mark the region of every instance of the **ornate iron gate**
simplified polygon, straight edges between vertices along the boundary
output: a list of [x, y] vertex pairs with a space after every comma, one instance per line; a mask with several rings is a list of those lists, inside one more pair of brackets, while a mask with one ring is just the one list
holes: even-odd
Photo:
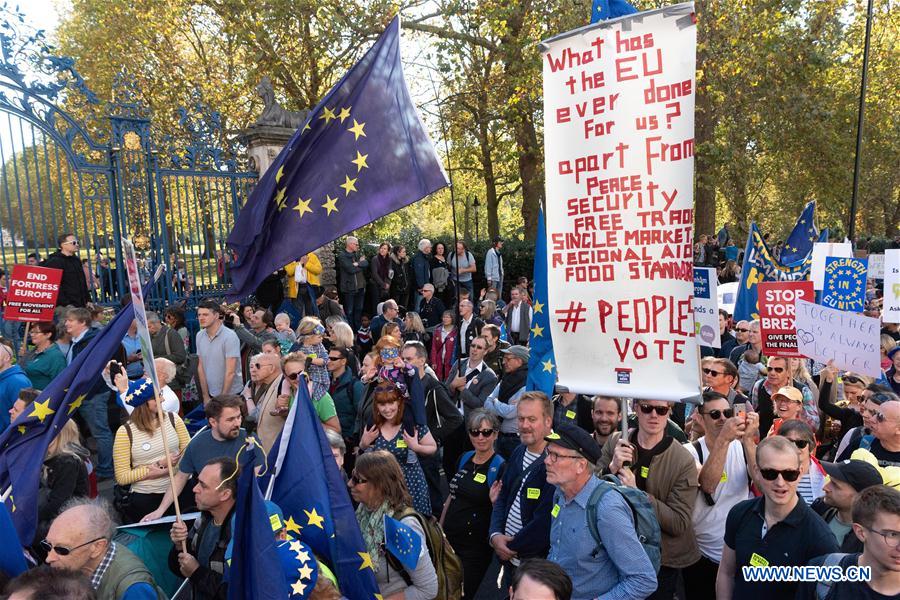
[[228, 286], [227, 261], [223, 260], [225, 239], [258, 176], [240, 168], [235, 150], [220, 148], [220, 116], [197, 101], [192, 108], [178, 111], [186, 145], [161, 150], [154, 140], [149, 112], [139, 101], [128, 73], [122, 71], [113, 84], [113, 102], [102, 103], [79, 75], [71, 58], [55, 56], [39, 34], [22, 32], [22, 22], [4, 13], [0, 19], [0, 246], [0, 262], [7, 273], [13, 264], [26, 262], [32, 254], [40, 260], [57, 249], [56, 236], [73, 232], [81, 242], [80, 254], [95, 302], [108, 304], [118, 302], [118, 290], [126, 290], [119, 238], [131, 237], [143, 259], [146, 277], [161, 263], [167, 264], [169, 274], [160, 281], [157, 297], [169, 303], [186, 300], [193, 304], [203, 296], [219, 294]]

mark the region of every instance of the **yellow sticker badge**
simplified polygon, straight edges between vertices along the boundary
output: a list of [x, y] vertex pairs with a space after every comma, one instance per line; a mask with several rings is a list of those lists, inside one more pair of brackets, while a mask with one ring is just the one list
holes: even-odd
[[769, 562], [763, 557], [756, 553], [752, 553], [750, 560], [750, 565], [760, 567], [768, 566]]
[[541, 492], [540, 488], [527, 488], [526, 495], [529, 500], [539, 499]]
[[640, 476], [645, 479], [647, 479], [649, 475], [649, 467], [645, 466], [642, 466], [640, 470]]
[[396, 447], [399, 448], [408, 448], [408, 446], [405, 440], [401, 439], [398, 439], [396, 443]]
[[487, 479], [487, 476], [483, 473], [476, 473], [473, 478], [475, 482], [480, 483], [485, 483]]
[[565, 414], [566, 418], [573, 420], [574, 420], [576, 416], [575, 412], [571, 410], [567, 410]]
[[560, 506], [557, 504], [555, 504], [552, 509], [551, 512], [552, 517], [555, 518], [558, 516], [560, 510]]

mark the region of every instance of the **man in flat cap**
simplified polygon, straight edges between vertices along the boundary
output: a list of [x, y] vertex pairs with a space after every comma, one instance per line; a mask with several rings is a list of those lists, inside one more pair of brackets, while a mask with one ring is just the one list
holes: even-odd
[[587, 525], [588, 505], [596, 488], [602, 484], [594, 474], [595, 465], [602, 451], [590, 434], [575, 425], [563, 423], [545, 439], [548, 445], [545, 461], [548, 482], [556, 486], [550, 533], [551, 548], [548, 559], [559, 564], [572, 579], [574, 592], [572, 598], [576, 600], [604, 597], [643, 599], [653, 593], [657, 586], [654, 569], [637, 536], [631, 509], [620, 493], [608, 492], [600, 497], [596, 512], [597, 529], [604, 543], [598, 546]]

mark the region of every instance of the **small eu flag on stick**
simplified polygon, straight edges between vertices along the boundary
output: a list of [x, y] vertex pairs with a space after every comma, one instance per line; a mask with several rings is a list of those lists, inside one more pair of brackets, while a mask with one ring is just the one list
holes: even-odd
[[395, 519], [385, 515], [384, 519], [385, 541], [385, 548], [406, 568], [412, 571], [416, 568], [421, 550], [422, 541], [420, 536], [410, 527]]

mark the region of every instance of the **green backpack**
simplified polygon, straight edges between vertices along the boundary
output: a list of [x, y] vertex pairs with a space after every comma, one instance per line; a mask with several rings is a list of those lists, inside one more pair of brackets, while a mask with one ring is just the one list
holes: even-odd
[[[438, 593], [433, 600], [460, 600], [462, 596], [462, 587], [463, 577], [462, 562], [451, 546], [438, 523], [432, 519], [425, 517], [409, 506], [401, 512], [394, 515], [395, 519], [400, 520], [409, 516], [414, 517], [424, 531], [428, 552], [435, 570], [438, 582]], [[400, 573], [407, 585], [413, 584], [411, 578], [400, 562], [388, 552], [386, 556], [391, 567]]]

